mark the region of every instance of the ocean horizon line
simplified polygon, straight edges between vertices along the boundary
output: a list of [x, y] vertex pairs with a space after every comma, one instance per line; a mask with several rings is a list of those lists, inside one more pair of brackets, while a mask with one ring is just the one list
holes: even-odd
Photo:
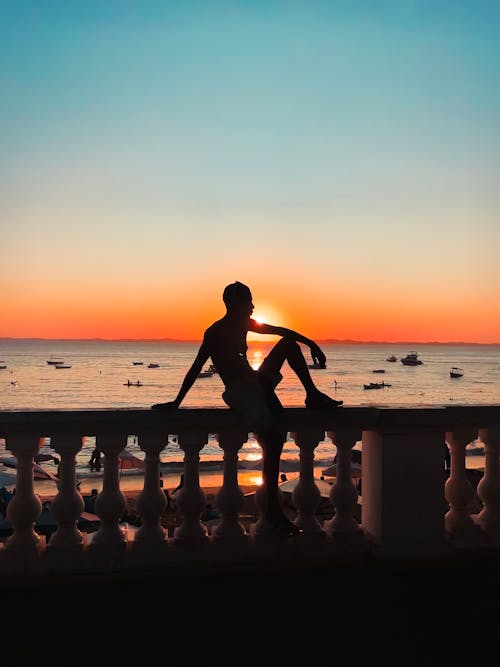
[[[203, 341], [200, 339], [186, 339], [163, 337], [165, 338], [104, 338], [100, 337], [80, 338], [60, 338], [38, 337], [18, 337], [0, 336], [0, 342], [4, 341], [47, 342], [81, 342], [138, 343], [161, 343], [198, 344]], [[487, 347], [496, 346], [500, 346], [500, 342], [484, 343], [479, 342], [457, 341], [418, 341], [414, 340], [404, 341], [386, 341], [346, 339], [337, 339], [333, 338], [323, 339], [318, 339], [314, 340], [320, 344], [343, 345], [405, 345], [409, 347], [414, 346], [464, 346], [462, 345]], [[273, 344], [275, 341], [265, 340], [260, 341], [248, 340], [249, 344], [255, 343], [264, 344]]]

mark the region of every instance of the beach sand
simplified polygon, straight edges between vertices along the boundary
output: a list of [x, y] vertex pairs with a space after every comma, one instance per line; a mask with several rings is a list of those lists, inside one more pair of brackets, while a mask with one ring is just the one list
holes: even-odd
[[[253, 500], [253, 495], [262, 482], [261, 473], [257, 472], [241, 471], [238, 475], [238, 483], [245, 497], [240, 519], [247, 529], [259, 516]], [[132, 525], [140, 525], [140, 519], [137, 510], [136, 504], [143, 487], [144, 479], [143, 473], [137, 474], [129, 474], [125, 473], [120, 476], [120, 487], [126, 498], [126, 510], [123, 520]], [[223, 476], [221, 472], [200, 472], [200, 486], [206, 497], [206, 504], [216, 508], [216, 497], [223, 483]], [[35, 492], [42, 502], [53, 500], [58, 491], [54, 482], [49, 480], [35, 480]], [[162, 526], [167, 529], [169, 535], [173, 535], [173, 531], [180, 522], [180, 517], [176, 509], [170, 509], [162, 514], [161, 521]], [[103, 478], [89, 478], [81, 480], [80, 491], [82, 495], [90, 495], [92, 489], [102, 490]], [[171, 493], [179, 485], [180, 474], [162, 474], [163, 486]]]

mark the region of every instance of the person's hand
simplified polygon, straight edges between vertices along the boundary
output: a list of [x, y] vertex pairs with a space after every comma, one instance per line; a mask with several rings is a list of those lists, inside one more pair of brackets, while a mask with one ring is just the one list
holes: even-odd
[[317, 344], [313, 343], [311, 346], [311, 352], [313, 363], [320, 366], [320, 368], [326, 368], [326, 357], [322, 350], [321, 350]]
[[170, 402], [160, 403], [152, 405], [150, 409], [157, 410], [170, 410], [177, 409], [178, 407], [178, 402], [176, 401], [172, 401]]

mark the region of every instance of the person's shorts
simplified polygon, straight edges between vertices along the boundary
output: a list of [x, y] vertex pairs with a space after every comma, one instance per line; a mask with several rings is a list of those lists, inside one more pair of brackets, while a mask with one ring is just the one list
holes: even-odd
[[237, 413], [251, 431], [255, 433], [272, 430], [280, 430], [279, 414], [283, 408], [278, 398], [273, 390], [283, 377], [280, 373], [268, 373], [256, 371], [253, 375], [246, 377], [227, 386], [222, 397], [226, 404]]

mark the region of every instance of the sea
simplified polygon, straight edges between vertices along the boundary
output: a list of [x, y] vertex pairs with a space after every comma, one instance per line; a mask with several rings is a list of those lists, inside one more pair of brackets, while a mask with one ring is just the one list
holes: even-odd
[[[138, 341], [0, 339], [0, 411], [14, 411], [137, 408], [148, 409], [155, 403], [173, 400], [198, 350], [199, 343], [185, 342]], [[325, 369], [310, 369], [311, 375], [320, 390], [350, 406], [400, 407], [500, 405], [500, 345], [352, 343], [320, 344], [328, 361]], [[193, 408], [226, 407], [221, 397], [223, 385], [218, 374], [198, 379], [180, 406]], [[304, 389], [286, 363], [282, 369], [283, 379], [276, 392], [285, 408], [304, 406]], [[161, 455], [162, 471], [172, 474], [182, 471], [182, 452], [178, 446], [175, 434], [170, 434]], [[200, 453], [201, 470], [222, 469], [222, 452], [213, 434], [207, 434], [207, 441]], [[240, 464], [243, 468], [259, 470], [262, 451], [251, 433], [240, 451]], [[103, 474], [90, 471], [88, 463], [96, 440], [90, 436], [85, 439], [77, 458], [77, 478], [88, 479]], [[299, 468], [298, 448], [288, 434], [282, 454], [282, 473], [297, 473]], [[336, 448], [326, 435], [315, 451], [315, 465], [319, 471], [332, 463]], [[250, 341], [247, 357], [254, 368], [258, 368], [273, 343]], [[136, 434], [129, 434], [126, 450], [140, 458], [144, 457]], [[400, 360], [410, 351], [416, 351], [422, 365], [405, 367]], [[459, 367], [464, 372], [460, 378], [450, 378], [451, 367]], [[367, 390], [363, 385], [383, 381], [383, 388]], [[43, 464], [50, 472], [55, 473], [55, 464], [49, 460]], [[51, 452], [49, 439], [42, 443], [42, 451]], [[308, 348], [303, 346], [308, 363], [312, 363]], [[62, 368], [47, 362], [55, 360], [63, 361]], [[477, 467], [482, 460], [474, 455], [472, 465]], [[5, 447], [0, 434], [0, 455]], [[398, 359], [394, 362], [386, 360], [392, 355]], [[0, 472], [7, 469], [0, 462]], [[355, 448], [362, 449], [360, 441]]]

